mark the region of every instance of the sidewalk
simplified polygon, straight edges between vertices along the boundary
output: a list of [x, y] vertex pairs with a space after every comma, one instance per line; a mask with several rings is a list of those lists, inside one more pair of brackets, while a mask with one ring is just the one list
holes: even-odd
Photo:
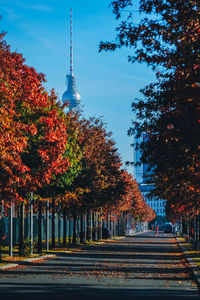
[[0, 271], [6, 270], [22, 266], [23, 265], [28, 265], [28, 264], [40, 262], [46, 259], [50, 259], [57, 256], [58, 255], [64, 253], [70, 253], [74, 252], [81, 251], [90, 246], [98, 245], [100, 244], [104, 244], [107, 242], [114, 242], [118, 240], [123, 239], [127, 237], [130, 237], [144, 233], [149, 232], [149, 229], [148, 231], [142, 232], [134, 232], [134, 233], [130, 235], [120, 236], [115, 236], [111, 238], [99, 240], [100, 241], [94, 241], [87, 243], [89, 244], [80, 245], [75, 248], [71, 248], [59, 249], [59, 248], [51, 250], [45, 251], [47, 253], [44, 255], [38, 256], [34, 258], [25, 258], [21, 260], [17, 260], [17, 262], [13, 261], [14, 262], [9, 263], [2, 261], [0, 267]]
[[200, 287], [200, 251], [196, 250], [191, 243], [185, 240], [185, 238], [181, 237], [176, 237], [176, 239], [187, 261], [192, 272], [193, 273], [198, 286]]
[[24, 261], [23, 259], [19, 261], [19, 259], [16, 264], [14, 260], [12, 263], [7, 263], [3, 261], [1, 263], [4, 265], [0, 266], [0, 272], [2, 269], [2, 271], [18, 267], [25, 264], [28, 265], [30, 263], [34, 263], [43, 261], [43, 260], [52, 258], [56, 256], [57, 255], [41, 255], [43, 256], [39, 256], [34, 258], [24, 258]]
[[[87, 244], [81, 245], [77, 245], [77, 247], [73, 248], [70, 247], [70, 248], [61, 249], [59, 248], [51, 250], [45, 251], [48, 254], [38, 255], [37, 257], [31, 258], [25, 258], [27, 257], [22, 258], [15, 256], [15, 259], [11, 262], [6, 261], [2, 260], [0, 263], [0, 271], [2, 271], [14, 268], [19, 267], [23, 265], [28, 265], [28, 264], [40, 262], [46, 259], [50, 259], [54, 257], [56, 257], [56, 255], [63, 253], [70, 253], [85, 250], [83, 249], [89, 246], [92, 246], [100, 244], [104, 244], [104, 243], [113, 241], [113, 242], [118, 240], [121, 239], [125, 238], [125, 236], [116, 236], [114, 237], [97, 241], [93, 241]], [[48, 253], [53, 253], [51, 254]]]

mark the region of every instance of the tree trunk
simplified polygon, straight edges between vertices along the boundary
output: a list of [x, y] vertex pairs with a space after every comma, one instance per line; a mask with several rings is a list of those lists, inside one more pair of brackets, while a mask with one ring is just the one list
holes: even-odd
[[31, 192], [30, 207], [29, 217], [30, 219], [30, 253], [32, 256], [33, 252], [33, 193]]
[[120, 226], [119, 217], [118, 215], [117, 222], [117, 236], [120, 236]]
[[1, 203], [0, 202], [1, 207], [0, 205], [1, 209], [0, 214], [0, 261], [1, 263], [1, 258], [2, 246], [2, 242], [4, 231], [3, 224], [4, 226], [4, 220], [3, 211]]
[[99, 218], [99, 238], [101, 241], [102, 237], [102, 226], [103, 228], [102, 224], [103, 226], [102, 219], [102, 213], [100, 213]]
[[51, 248], [55, 248], [55, 200], [53, 197], [52, 202], [52, 220], [51, 218], [52, 224], [52, 243]]
[[61, 227], [60, 229], [61, 225], [61, 209], [60, 200], [57, 201], [59, 201], [58, 206], [58, 246], [60, 249], [61, 242], [60, 244], [61, 234]]
[[14, 205], [13, 203], [9, 209], [9, 256], [12, 257], [13, 255], [13, 213]]
[[98, 213], [96, 212], [94, 213], [95, 221], [95, 241], [98, 241]]
[[24, 204], [23, 202], [20, 206], [20, 220], [19, 235], [19, 252], [20, 256], [23, 256], [24, 254]]
[[109, 217], [110, 227], [110, 234], [112, 238], [113, 236], [113, 222], [112, 213], [110, 213], [110, 219]]
[[66, 205], [63, 209], [63, 247], [66, 247], [66, 234], [67, 236], [66, 231], [66, 215], [67, 211], [66, 210]]
[[87, 230], [87, 235], [86, 240], [89, 241], [90, 241], [91, 237], [90, 224], [90, 213], [87, 213], [86, 216]]
[[188, 215], [187, 226], [187, 235], [189, 238], [190, 234], [190, 217]]
[[77, 245], [80, 245], [80, 217], [81, 216], [77, 215], [76, 228], [77, 243]]
[[87, 226], [87, 215], [85, 212], [84, 217], [84, 242], [86, 242], [87, 238], [88, 227]]
[[92, 223], [92, 241], [95, 241], [95, 221], [94, 212], [92, 212], [92, 219], [91, 217]]
[[81, 212], [80, 217], [80, 243], [83, 243], [84, 242], [84, 238], [83, 223], [83, 215]]
[[77, 231], [76, 233], [77, 225], [76, 227], [77, 223], [76, 225], [77, 221], [77, 216], [75, 212], [73, 215], [73, 238], [72, 242], [73, 246], [75, 246], [77, 242], [76, 237], [77, 239], [77, 233], [76, 235]]
[[180, 235], [184, 234], [183, 233], [183, 219], [181, 215], [180, 220]]
[[113, 236], [116, 236], [116, 222], [115, 217], [114, 215], [113, 224]]
[[196, 215], [194, 215], [193, 223], [194, 229], [194, 241], [196, 247], [197, 234], [197, 230], [196, 221]]
[[49, 250], [49, 198], [46, 203], [46, 250]]
[[68, 220], [69, 224], [69, 235], [68, 233], [69, 240], [68, 242], [70, 247], [71, 243], [71, 214], [70, 211], [68, 215], [69, 221]]
[[90, 241], [94, 240], [93, 239], [93, 214], [94, 213], [90, 212]]
[[110, 212], [108, 212], [107, 217], [107, 228], [109, 231], [110, 232], [111, 232], [111, 228], [110, 223], [111, 225], [110, 220]]
[[2, 218], [0, 215], [0, 263], [2, 259], [1, 251], [2, 253]]
[[197, 250], [199, 250], [199, 214], [197, 214]]
[[38, 253], [42, 253], [42, 201], [39, 201], [38, 214]]

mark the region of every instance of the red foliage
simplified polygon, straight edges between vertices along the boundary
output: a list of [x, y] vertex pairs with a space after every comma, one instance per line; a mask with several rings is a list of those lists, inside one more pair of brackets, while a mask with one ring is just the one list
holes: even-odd
[[121, 175], [125, 184], [125, 192], [122, 196], [117, 207], [115, 207], [115, 213], [119, 212], [123, 212], [131, 213], [135, 219], [139, 218], [141, 222], [142, 221], [148, 221], [148, 222], [154, 219], [155, 218], [155, 214], [153, 210], [147, 205], [140, 191], [137, 183], [135, 179], [133, 179], [132, 175], [127, 173], [126, 171], [122, 171]]
[[17, 199], [17, 191], [22, 194], [28, 191], [33, 191], [45, 184], [49, 182], [53, 174], [62, 173], [67, 169], [69, 164], [67, 158], [63, 159], [63, 155], [67, 141], [67, 137], [65, 123], [63, 118], [56, 103], [56, 97], [53, 90], [49, 96], [42, 85], [44, 81], [44, 75], [36, 73], [35, 69], [24, 64], [24, 59], [21, 54], [11, 51], [3, 39], [3, 33], [0, 37], [0, 175], [0, 190], [4, 201], [13, 200]]

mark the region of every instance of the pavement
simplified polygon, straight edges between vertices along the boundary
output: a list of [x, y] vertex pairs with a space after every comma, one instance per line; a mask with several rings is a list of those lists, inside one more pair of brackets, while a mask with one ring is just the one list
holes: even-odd
[[194, 279], [188, 264], [175, 238], [170, 234], [147, 232], [147, 233], [121, 239], [117, 240], [109, 240], [104, 243], [86, 247], [81, 251], [73, 253], [61, 253], [55, 257], [37, 263], [31, 262], [27, 265], [25, 264], [15, 269], [0, 271], [0, 293], [1, 299], [30, 299], [81, 299], [107, 299], [112, 300], [125, 299], [154, 299], [159, 300], [162, 296], [162, 300], [169, 299], [199, 299], [197, 285]]
[[[195, 280], [199, 289], [200, 289], [200, 269], [194, 261], [194, 260], [192, 256], [184, 246], [184, 243], [182, 242], [177, 238], [176, 237], [177, 242], [179, 245], [181, 249], [181, 250], [183, 253], [191, 271], [193, 274]], [[195, 256], [196, 258], [196, 255]]]
[[[5, 263], [5, 265], [0, 266], [0, 271], [2, 270], [6, 270], [15, 268], [20, 266], [20, 265], [39, 262], [44, 260], [46, 259], [50, 259], [56, 256], [55, 254], [47, 254], [49, 255], [44, 255], [38, 256], [34, 258], [30, 258], [22, 260], [17, 263], [14, 261], [10, 263]], [[95, 241], [91, 244], [87, 246], [99, 244], [104, 244], [104, 243], [109, 241], [123, 239], [124, 237], [122, 236], [118, 236], [120, 237], [115, 237], [107, 239], [106, 241], [104, 240], [95, 242]], [[70, 250], [65, 250], [67, 251], [60, 250], [56, 250], [56, 254], [58, 255], [64, 253], [69, 253], [72, 251]], [[140, 232], [134, 232], [134, 233], [130, 235], [125, 235], [128, 236], [132, 236], [137, 235], [142, 233]], [[80, 247], [82, 248], [86, 247], [84, 246]], [[76, 248], [74, 248], [74, 251], [76, 251]]]
[[2, 269], [2, 271], [15, 268], [20, 266], [21, 265], [27, 264], [30, 263], [34, 263], [42, 261], [46, 259], [49, 259], [54, 257], [57, 255], [42, 255], [44, 256], [40, 256], [33, 258], [25, 259], [17, 262], [16, 264], [14, 260], [12, 263], [7, 263], [4, 265], [0, 266], [0, 272]]

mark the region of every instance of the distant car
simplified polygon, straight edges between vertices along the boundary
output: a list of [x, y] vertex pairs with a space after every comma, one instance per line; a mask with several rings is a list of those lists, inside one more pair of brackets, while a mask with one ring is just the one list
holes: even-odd
[[165, 224], [164, 233], [172, 233], [173, 229], [171, 224]]
[[164, 229], [164, 225], [159, 225], [159, 231], [163, 231]]

